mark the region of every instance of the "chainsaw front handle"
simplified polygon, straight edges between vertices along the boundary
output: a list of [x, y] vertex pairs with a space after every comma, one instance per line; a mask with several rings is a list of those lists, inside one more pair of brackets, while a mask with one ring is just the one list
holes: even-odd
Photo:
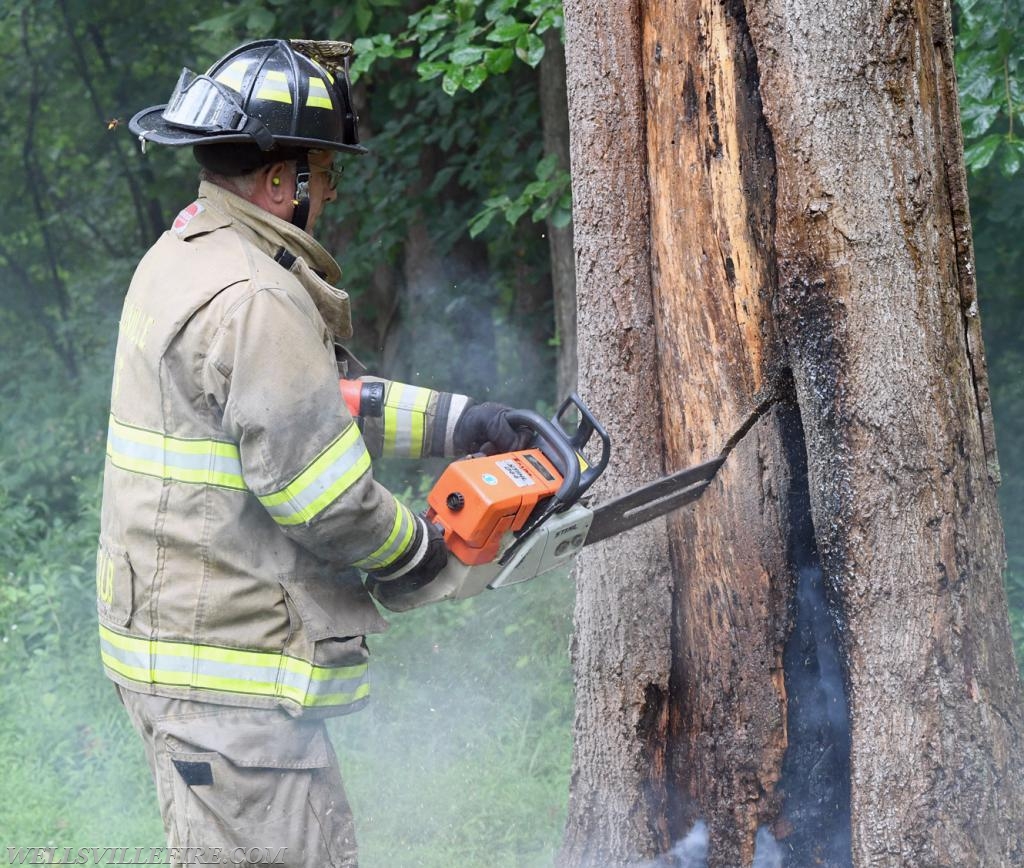
[[550, 451], [544, 450], [563, 477], [563, 482], [552, 497], [561, 505], [570, 505], [576, 501], [582, 493], [580, 461], [570, 440], [562, 429], [536, 412], [529, 410], [510, 410], [505, 418], [512, 427], [529, 429]]

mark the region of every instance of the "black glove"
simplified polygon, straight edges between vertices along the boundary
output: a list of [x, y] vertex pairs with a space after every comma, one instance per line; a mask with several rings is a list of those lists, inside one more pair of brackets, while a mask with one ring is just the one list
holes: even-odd
[[505, 418], [512, 408], [502, 404], [491, 402], [471, 405], [463, 412], [455, 427], [453, 442], [456, 454], [468, 454], [480, 452], [489, 455], [498, 454], [520, 450], [528, 446], [532, 438], [532, 432], [527, 429], [516, 429]]
[[442, 528], [417, 515], [416, 520], [417, 525], [416, 534], [407, 554], [386, 569], [368, 573], [366, 586], [374, 596], [385, 604], [391, 599], [422, 588], [435, 578], [447, 564], [448, 550], [445, 544]]

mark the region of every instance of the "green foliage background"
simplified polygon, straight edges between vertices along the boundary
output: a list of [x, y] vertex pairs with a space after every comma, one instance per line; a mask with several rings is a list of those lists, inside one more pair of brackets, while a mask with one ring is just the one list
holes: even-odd
[[[0, 214], [0, 396], [0, 509], [0, 675], [4, 688], [0, 724], [0, 846], [160, 846], [164, 837], [141, 747], [98, 666], [92, 572], [112, 352], [121, 299], [139, 255], [195, 190], [191, 157], [156, 148], [142, 160], [124, 122], [139, 108], [163, 101], [182, 64], [198, 70], [236, 42], [265, 32], [358, 40], [357, 95], [373, 155], [350, 162], [325, 242], [340, 255], [359, 318], [360, 355], [395, 376], [529, 405], [549, 405], [553, 334], [544, 219], [563, 226], [570, 218], [568, 178], [542, 150], [536, 68], [543, 55], [545, 32], [561, 29], [560, 5], [552, 0], [445, 0], [410, 7], [399, 0], [199, 2], [141, 5], [121, 0], [13, 0], [0, 7], [0, 59], [12, 70], [0, 109], [0, 145], [8, 164], [8, 206]], [[568, 657], [572, 589], [566, 576], [552, 576], [521, 588], [393, 618], [393, 630], [373, 641], [376, 700], [366, 712], [333, 722], [332, 731], [355, 808], [365, 866], [550, 865], [564, 818], [568, 785], [572, 701]], [[960, 82], [980, 290], [1004, 482], [1001, 494], [1010, 557], [1007, 582], [1019, 659], [1024, 659], [1024, 305], [1020, 5], [998, 0], [961, 0], [957, 15]], [[426, 478], [402, 466], [385, 469], [389, 483], [416, 499]]]

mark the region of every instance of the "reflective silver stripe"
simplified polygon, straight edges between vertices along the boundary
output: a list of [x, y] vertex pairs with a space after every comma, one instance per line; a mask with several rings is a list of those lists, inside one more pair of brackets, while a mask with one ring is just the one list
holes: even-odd
[[231, 457], [220, 455], [184, 454], [162, 449], [146, 444], [126, 440], [112, 430], [108, 433], [110, 442], [117, 454], [162, 464], [166, 467], [199, 470], [209, 469], [219, 473], [241, 476], [242, 470], [240, 460]]
[[160, 478], [196, 484], [206, 484], [245, 491], [247, 487], [243, 478], [239, 450], [235, 443], [212, 439], [187, 439], [123, 423], [111, 414], [109, 420], [106, 452], [113, 465], [127, 471]]
[[143, 670], [150, 670], [150, 654], [138, 649], [129, 649], [114, 646], [101, 634], [101, 651], [128, 666]]
[[412, 456], [413, 405], [402, 400], [406, 391], [413, 388], [400, 383], [393, 383], [386, 401], [395, 411], [395, 426], [394, 454], [402, 456]]
[[422, 456], [427, 417], [426, 411], [434, 391], [397, 382], [392, 382], [387, 385], [383, 411], [384, 429], [383, 455], [390, 457], [418, 458]]
[[447, 419], [447, 425], [445, 441], [445, 455], [454, 456], [455, 452], [454, 441], [454, 434], [456, 426], [469, 401], [468, 397], [460, 394], [452, 394], [450, 406]]
[[[420, 534], [420, 543], [416, 550], [402, 568], [386, 573], [386, 580], [391, 581], [405, 575], [413, 569], [419, 566], [425, 555], [430, 539], [424, 526]], [[414, 521], [422, 523], [423, 519], [415, 518]]]

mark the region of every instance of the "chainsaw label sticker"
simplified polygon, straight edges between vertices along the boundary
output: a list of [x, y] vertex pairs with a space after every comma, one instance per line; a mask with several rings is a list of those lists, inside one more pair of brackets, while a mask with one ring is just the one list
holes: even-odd
[[511, 480], [518, 487], [528, 487], [534, 484], [532, 477], [514, 460], [510, 459], [495, 462], [496, 466], [502, 470]]

